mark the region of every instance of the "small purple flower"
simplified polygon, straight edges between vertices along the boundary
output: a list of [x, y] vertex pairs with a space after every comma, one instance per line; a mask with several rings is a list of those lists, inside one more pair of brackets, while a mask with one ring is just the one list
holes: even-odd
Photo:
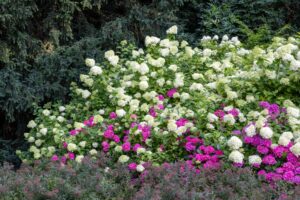
[[68, 157], [70, 160], [74, 160], [75, 158], [75, 154], [71, 152], [68, 152]]
[[254, 140], [253, 137], [249, 137], [247, 136], [244, 138], [244, 142], [247, 144], [251, 144], [253, 141]]
[[232, 114], [235, 118], [236, 117], [239, 115], [239, 111], [236, 109], [234, 108], [230, 110], [229, 109], [228, 114]]
[[273, 151], [274, 155], [279, 158], [281, 158], [284, 152], [284, 147], [280, 146], [278, 146], [274, 148]]

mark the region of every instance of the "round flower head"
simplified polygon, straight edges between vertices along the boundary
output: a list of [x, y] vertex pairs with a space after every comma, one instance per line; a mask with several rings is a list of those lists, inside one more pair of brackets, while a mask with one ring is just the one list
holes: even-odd
[[86, 61], [85, 62], [86, 66], [91, 67], [95, 66], [95, 60], [93, 59], [88, 58], [84, 60]]
[[236, 150], [240, 148], [241, 146], [242, 148], [243, 142], [236, 136], [232, 136], [228, 141], [227, 143], [230, 148], [234, 150]]
[[300, 142], [299, 142], [295, 144], [290, 148], [290, 150], [291, 152], [298, 157], [300, 154]]
[[263, 138], [268, 139], [272, 138], [273, 134], [273, 132], [271, 128], [267, 127], [262, 127], [260, 130], [260, 134]]
[[245, 131], [247, 136], [252, 137], [255, 135], [256, 135], [256, 127], [252, 124], [246, 128]]
[[139, 172], [143, 172], [145, 169], [143, 165], [140, 164], [136, 166], [136, 170]]
[[249, 156], [248, 160], [249, 158], [249, 164], [252, 165], [260, 165], [262, 161], [261, 157], [257, 155], [253, 155]]
[[243, 163], [244, 155], [240, 152], [236, 150], [232, 151], [229, 155], [229, 160], [235, 163]]
[[95, 75], [101, 75], [102, 74], [102, 70], [101, 67], [97, 66], [93, 66], [92, 68], [91, 66], [90, 73], [90, 74]]
[[124, 163], [128, 162], [129, 161], [129, 157], [126, 155], [121, 155], [118, 160], [119, 162]]

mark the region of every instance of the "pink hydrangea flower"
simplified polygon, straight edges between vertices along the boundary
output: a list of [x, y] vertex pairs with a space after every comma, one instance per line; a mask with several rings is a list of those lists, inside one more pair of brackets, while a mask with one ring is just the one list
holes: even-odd
[[194, 151], [196, 149], [196, 145], [195, 147], [192, 142], [187, 142], [185, 145], [185, 149], [188, 151]]
[[133, 163], [128, 164], [128, 166], [129, 170], [134, 171], [136, 170], [137, 164], [133, 162]]
[[118, 135], [114, 135], [113, 138], [114, 142], [119, 143], [120, 141], [120, 139]]
[[103, 141], [102, 143], [102, 147], [104, 152], [108, 152], [110, 147], [109, 143], [107, 141]]
[[258, 146], [257, 147], [257, 151], [262, 154], [267, 154], [269, 152], [269, 148], [268, 148], [264, 146], [260, 145]]
[[115, 112], [111, 112], [109, 116], [110, 119], [116, 119], [117, 118], [117, 114]]
[[177, 89], [176, 88], [172, 88], [174, 89], [171, 89], [167, 92], [167, 96], [170, 98], [174, 97], [173, 96], [177, 91]]
[[60, 158], [56, 155], [53, 155], [51, 159], [53, 161], [58, 161], [59, 159]]
[[277, 163], [276, 159], [271, 155], [268, 155], [264, 156], [264, 157], [262, 161], [262, 163], [266, 164], [267, 165], [273, 165]]
[[71, 152], [68, 152], [68, 157], [70, 160], [74, 160], [75, 158], [75, 154]]
[[126, 142], [122, 145], [122, 149], [125, 153], [126, 152], [130, 151], [131, 147], [131, 146], [130, 142]]

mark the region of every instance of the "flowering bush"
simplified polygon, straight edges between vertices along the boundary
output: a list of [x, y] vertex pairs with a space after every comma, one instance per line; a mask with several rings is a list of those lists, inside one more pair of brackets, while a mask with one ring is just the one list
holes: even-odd
[[80, 75], [81, 85], [72, 84], [72, 100], [68, 105], [48, 104], [41, 108], [36, 109], [37, 118], [29, 122], [28, 126], [32, 130], [24, 135], [31, 145], [29, 152], [17, 152], [25, 162], [46, 157], [65, 163], [69, 160], [80, 162], [86, 155], [95, 156], [104, 151], [120, 163], [127, 163], [130, 170], [142, 172], [149, 162], [154, 165], [181, 160], [185, 160], [188, 165], [195, 167], [218, 168], [220, 159], [238, 166], [249, 165], [259, 169], [259, 174], [263, 174], [269, 179], [282, 179], [299, 184], [300, 127], [299, 94], [300, 61], [299, 40], [294, 38], [274, 38], [273, 43], [266, 47], [256, 47], [252, 49], [245, 49], [237, 37], [230, 38], [225, 35], [220, 40], [218, 36], [211, 37], [207, 36], [201, 39], [200, 46], [193, 48], [185, 41], [176, 41], [177, 27], [174, 26], [167, 30], [167, 37], [163, 39], [148, 35], [145, 40], [146, 49], [139, 49], [123, 40], [116, 51], [110, 50], [105, 53], [106, 62], [98, 63], [90, 58], [86, 59], [86, 64], [90, 69], [89, 73]]

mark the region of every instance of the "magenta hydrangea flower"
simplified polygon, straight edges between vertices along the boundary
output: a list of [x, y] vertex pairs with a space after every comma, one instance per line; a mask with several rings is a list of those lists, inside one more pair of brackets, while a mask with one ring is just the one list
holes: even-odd
[[288, 181], [292, 181], [294, 177], [295, 176], [293, 171], [288, 171], [284, 173], [282, 177], [284, 179], [282, 180]]
[[75, 154], [71, 152], [68, 152], [68, 157], [70, 160], [74, 160], [75, 158]]
[[104, 152], [108, 152], [110, 147], [109, 143], [107, 141], [103, 141], [102, 143], [102, 147]]
[[269, 150], [267, 147], [260, 145], [258, 146], [257, 147], [257, 151], [262, 154], [266, 154], [270, 151]]
[[262, 163], [266, 164], [267, 165], [273, 165], [277, 163], [276, 159], [271, 155], [268, 155], [264, 156], [264, 157], [262, 161]]
[[247, 144], [252, 144], [253, 140], [254, 140], [253, 137], [249, 137], [247, 136], [245, 137], [244, 138], [244, 142]]
[[177, 120], [176, 123], [177, 127], [181, 127], [186, 125], [185, 124], [189, 121], [188, 120], [184, 118], [181, 118]]
[[69, 130], [69, 134], [72, 136], [77, 135], [77, 134], [79, 131], [75, 129], [70, 131]]
[[234, 108], [230, 110], [229, 109], [228, 114], [232, 114], [235, 118], [236, 117], [239, 115], [239, 111], [236, 109]]
[[129, 170], [134, 171], [136, 170], [137, 164], [133, 162], [133, 163], [128, 164], [128, 166]]
[[63, 142], [63, 148], [65, 148], [66, 149], [68, 145], [67, 142]]
[[59, 159], [60, 158], [56, 155], [53, 155], [51, 158], [52, 161], [58, 161]]
[[270, 105], [269, 103], [265, 101], [261, 101], [259, 104], [260, 107], [268, 109]]
[[188, 151], [194, 151], [196, 149], [196, 145], [195, 147], [192, 142], [187, 142], [185, 145], [185, 149]]
[[143, 147], [139, 144], [135, 144], [133, 147], [133, 151], [135, 151], [136, 152], [138, 148], [139, 148]]
[[222, 110], [217, 110], [213, 113], [220, 118], [222, 120], [225, 115], [224, 111]]
[[113, 139], [114, 135], [114, 131], [110, 129], [106, 129], [108, 130], [105, 130], [103, 136], [108, 139]]
[[131, 147], [131, 146], [130, 142], [126, 142], [122, 145], [122, 149], [125, 153], [126, 152], [130, 151]]
[[154, 107], [152, 107], [149, 109], [149, 113], [152, 117], [156, 118], [154, 117], [157, 117], [157, 114]]
[[159, 96], [158, 94], [158, 99], [161, 101], [165, 100], [164, 99], [164, 97], [161, 93]]
[[159, 110], [164, 110], [164, 105], [162, 104], [158, 104], [157, 106]]
[[115, 112], [111, 112], [109, 115], [109, 118], [112, 119], [116, 119], [117, 118], [117, 114]]
[[113, 138], [114, 142], [119, 143], [120, 141], [120, 139], [118, 135], [114, 135]]
[[173, 96], [177, 91], [177, 89], [176, 88], [172, 88], [174, 89], [171, 89], [167, 92], [167, 96], [170, 98], [174, 97]]
[[273, 151], [274, 155], [279, 158], [281, 158], [282, 157], [285, 150], [284, 147], [280, 146], [278, 146], [274, 148]]

